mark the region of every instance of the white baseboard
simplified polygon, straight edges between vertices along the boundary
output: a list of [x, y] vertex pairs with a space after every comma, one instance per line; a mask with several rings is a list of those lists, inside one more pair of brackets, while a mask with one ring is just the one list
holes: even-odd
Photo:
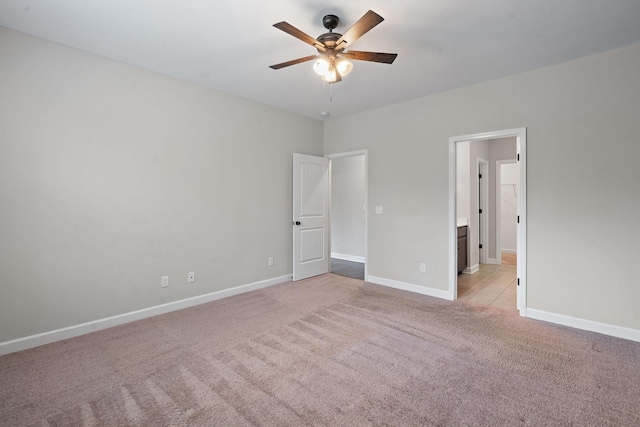
[[534, 319], [571, 327], [612, 336], [638, 342], [640, 342], [640, 330], [603, 323], [544, 311], [530, 308], [527, 308], [526, 313], [527, 317]]
[[373, 276], [367, 276], [367, 282], [407, 291], [439, 298], [448, 300], [452, 300], [451, 294], [447, 291], [407, 283]]
[[487, 260], [487, 264], [499, 264], [496, 258], [488, 258]]
[[501, 249], [502, 254], [503, 253], [510, 254], [517, 254], [517, 250], [513, 249]]
[[361, 263], [365, 263], [365, 258], [360, 256], [350, 255], [332, 252], [331, 253], [331, 258], [335, 258], [337, 259], [355, 262]]
[[476, 264], [476, 265], [469, 267], [465, 268], [462, 272], [464, 274], [473, 274], [479, 271], [479, 264]]
[[219, 291], [134, 311], [89, 322], [46, 332], [0, 343], [0, 355], [3, 355], [74, 337], [158, 315], [206, 303], [243, 293], [268, 287], [274, 285], [291, 281], [291, 274]]

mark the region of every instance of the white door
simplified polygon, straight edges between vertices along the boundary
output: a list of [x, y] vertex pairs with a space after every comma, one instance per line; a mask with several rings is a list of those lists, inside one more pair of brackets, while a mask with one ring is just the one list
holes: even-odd
[[294, 153], [293, 158], [293, 281], [299, 280], [326, 273], [329, 271], [329, 173], [329, 160], [325, 158]]

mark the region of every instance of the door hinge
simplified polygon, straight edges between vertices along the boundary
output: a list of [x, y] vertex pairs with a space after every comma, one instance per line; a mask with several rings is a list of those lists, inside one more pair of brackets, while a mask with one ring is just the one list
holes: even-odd
[[521, 160], [520, 159], [520, 156], [518, 152], [517, 157], [517, 161]]
[[479, 174], [479, 178], [481, 179], [482, 178], [482, 174]]
[[479, 209], [479, 213], [483, 213], [483, 210], [481, 209]]
[[483, 247], [483, 245], [481, 244], [479, 244], [479, 249], [482, 249]]
[[517, 286], [520, 286], [520, 280], [518, 277], [517, 282]]
[[519, 220], [519, 214], [517, 217], [517, 223], [521, 222]]

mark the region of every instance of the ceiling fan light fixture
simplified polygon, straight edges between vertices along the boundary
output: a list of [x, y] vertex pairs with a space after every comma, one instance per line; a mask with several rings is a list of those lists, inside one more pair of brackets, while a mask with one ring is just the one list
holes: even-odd
[[342, 58], [337, 62], [336, 66], [337, 70], [340, 74], [340, 75], [344, 77], [350, 73], [353, 67], [352, 63], [346, 59]]
[[324, 58], [318, 58], [320, 59], [316, 60], [313, 66], [314, 71], [320, 76], [324, 76], [328, 73], [330, 68], [330, 64], [328, 60]]
[[314, 61], [313, 66], [314, 71], [326, 82], [331, 84], [343, 81], [342, 77], [348, 75], [354, 66], [346, 57], [355, 60], [392, 64], [398, 54], [375, 52], [356, 51], [350, 49], [345, 53], [346, 48], [351, 46], [356, 40], [382, 22], [385, 19], [370, 9], [343, 34], [332, 32], [338, 26], [339, 18], [335, 15], [326, 15], [323, 19], [323, 25], [330, 31], [315, 38], [284, 21], [272, 25], [275, 27], [315, 48], [320, 55], [312, 55], [269, 66], [275, 70], [310, 61]]
[[324, 81], [329, 82], [327, 83], [332, 83], [336, 82], [337, 78], [337, 71], [335, 67], [331, 67], [324, 75], [323, 77]]

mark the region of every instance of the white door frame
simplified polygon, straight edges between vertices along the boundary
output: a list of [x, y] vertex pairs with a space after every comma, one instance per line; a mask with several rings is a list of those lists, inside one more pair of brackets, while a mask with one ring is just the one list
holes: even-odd
[[501, 165], [506, 164], [512, 164], [517, 163], [517, 159], [512, 159], [508, 160], [496, 160], [496, 175], [495, 173], [496, 180], [496, 207], [495, 205], [496, 212], [495, 216], [496, 220], [495, 226], [496, 228], [496, 255], [497, 263], [500, 264], [501, 262], [502, 251], [501, 240], [501, 189], [502, 191], [501, 182]]
[[521, 316], [527, 317], [526, 286], [527, 282], [526, 265], [526, 148], [526, 127], [452, 137], [449, 138], [449, 298], [453, 300], [457, 299], [457, 243], [456, 192], [456, 143], [461, 142], [503, 138], [508, 137], [516, 137], [517, 155], [519, 159], [519, 180], [518, 209], [519, 221], [517, 231], [517, 278], [519, 285], [517, 291], [517, 307]]
[[479, 264], [488, 264], [489, 242], [489, 217], [490, 213], [489, 200], [489, 162], [483, 158], [477, 157], [477, 174], [483, 174], [483, 177], [478, 186], [480, 190], [477, 195], [477, 203], [478, 209], [482, 208], [483, 210], [482, 216], [480, 217], [479, 211], [474, 212], [478, 219], [477, 223], [481, 238], [478, 239], [479, 245], [482, 245], [482, 250], [479, 249], [479, 255], [478, 260]]
[[365, 229], [364, 244], [365, 242], [364, 255], [364, 280], [369, 281], [368, 274], [368, 150], [366, 149], [332, 154], [326, 154], [324, 157], [329, 159], [330, 163], [329, 168], [329, 180], [330, 178], [329, 187], [329, 258], [331, 253], [331, 226], [332, 222], [331, 213], [332, 188], [331, 177], [331, 159], [343, 157], [349, 157], [353, 156], [364, 155], [364, 181], [365, 192], [364, 196], [365, 210]]

